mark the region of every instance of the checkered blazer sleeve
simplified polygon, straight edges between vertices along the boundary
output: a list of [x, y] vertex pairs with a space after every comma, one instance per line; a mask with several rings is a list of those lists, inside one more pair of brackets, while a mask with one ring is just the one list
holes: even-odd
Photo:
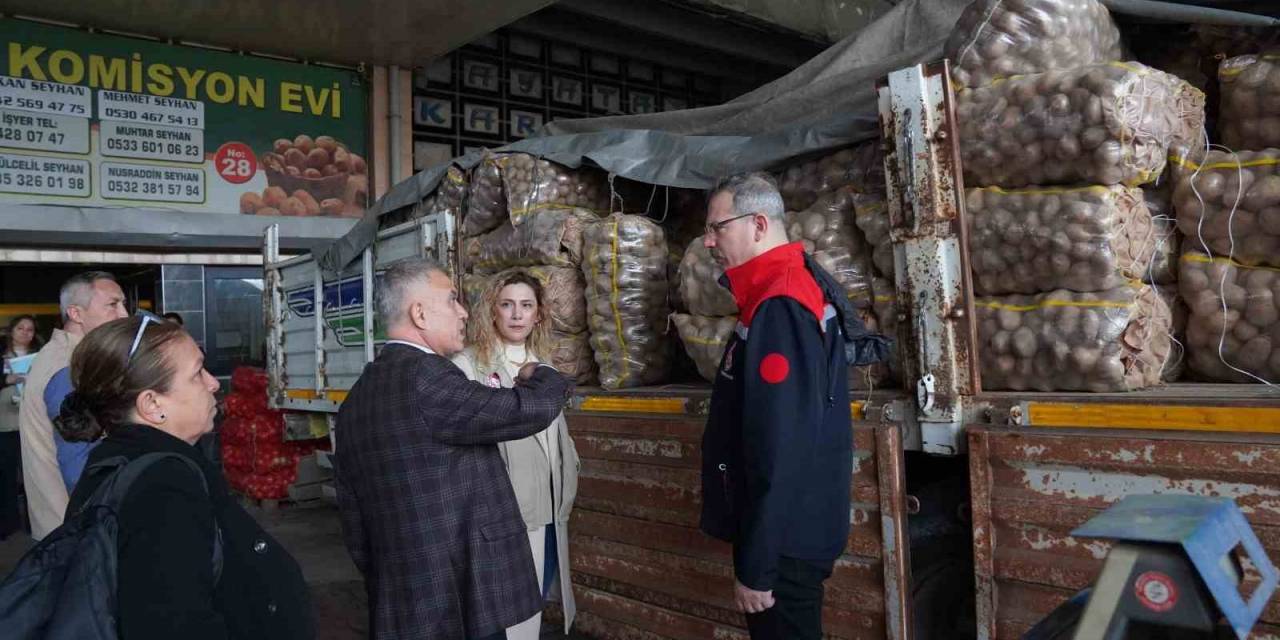
[[420, 410], [430, 414], [431, 437], [451, 445], [489, 444], [524, 438], [546, 429], [561, 412], [572, 389], [571, 380], [549, 367], [538, 367], [532, 377], [510, 389], [496, 388], [468, 380], [465, 374], [452, 363], [438, 356], [432, 356], [432, 363], [425, 368], [428, 374], [416, 376], [417, 396]]
[[343, 464], [342, 456], [336, 456], [335, 461], [338, 467], [334, 474], [335, 487], [339, 504], [342, 529], [345, 544], [355, 564], [363, 576], [368, 575], [369, 553], [368, 544], [360, 507], [360, 501], [342, 468]]

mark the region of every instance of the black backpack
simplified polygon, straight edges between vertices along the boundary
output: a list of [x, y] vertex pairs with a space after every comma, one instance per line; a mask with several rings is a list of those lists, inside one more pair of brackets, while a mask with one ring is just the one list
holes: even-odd
[[[117, 638], [116, 596], [118, 535], [117, 513], [132, 484], [154, 463], [170, 458], [182, 460], [198, 474], [207, 493], [208, 485], [201, 468], [187, 457], [171, 452], [145, 454], [131, 461], [124, 457], [114, 457], [92, 465], [83, 474], [110, 473], [79, 510], [24, 555], [10, 575], [0, 585], [0, 624], [4, 637], [14, 640], [112, 640]], [[221, 574], [222, 552], [220, 531], [215, 531], [213, 561], [215, 583]]]

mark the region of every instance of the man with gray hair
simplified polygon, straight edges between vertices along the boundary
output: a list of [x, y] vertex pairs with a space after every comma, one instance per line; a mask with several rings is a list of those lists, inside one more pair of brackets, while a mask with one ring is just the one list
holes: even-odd
[[346, 545], [368, 586], [371, 638], [452, 640], [502, 638], [505, 629], [534, 615], [543, 605], [523, 521], [497, 443], [525, 438], [546, 429], [562, 410], [573, 384], [550, 366], [531, 363], [520, 370], [516, 387], [503, 390], [472, 381], [448, 359], [463, 349], [467, 314], [448, 275], [432, 261], [412, 259], [395, 263], [382, 275], [376, 294], [377, 310], [388, 339], [374, 362], [368, 364], [339, 410], [336, 431], [336, 483]]
[[38, 541], [62, 523], [68, 503], [69, 489], [62, 475], [52, 418], [58, 415], [62, 400], [70, 390], [68, 367], [73, 350], [86, 334], [102, 324], [128, 315], [123, 292], [111, 274], [103, 271], [90, 271], [73, 276], [62, 285], [59, 296], [63, 328], [54, 330], [49, 342], [38, 354], [31, 366], [19, 410], [19, 423], [24, 483], [33, 538]]
[[730, 289], [739, 309], [739, 323], [727, 343], [713, 387], [709, 416], [702, 443], [702, 530], [733, 545], [735, 604], [745, 613], [752, 639], [820, 640], [823, 584], [846, 543], [849, 527], [852, 445], [848, 366], [869, 364], [887, 359], [888, 340], [868, 332], [837, 282], [806, 254], [801, 243], [787, 241], [783, 202], [772, 179], [762, 173], [727, 178], [711, 192], [703, 245], [717, 249], [727, 268], [721, 283]]

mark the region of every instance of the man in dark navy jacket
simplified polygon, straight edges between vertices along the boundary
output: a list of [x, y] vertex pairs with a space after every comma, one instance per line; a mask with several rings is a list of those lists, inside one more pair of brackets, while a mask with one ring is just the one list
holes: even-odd
[[714, 190], [709, 201], [704, 245], [718, 250], [727, 268], [723, 282], [732, 291], [739, 309], [739, 324], [727, 344], [713, 388], [710, 416], [703, 438], [701, 527], [708, 534], [733, 543], [736, 605], [745, 613], [753, 640], [776, 638], [793, 640], [820, 639], [823, 584], [844, 548], [849, 531], [852, 466], [851, 416], [847, 367], [885, 360], [889, 341], [866, 330], [835, 280], [805, 254], [801, 244], [787, 242], [782, 200], [772, 179], [760, 173], [726, 179]]

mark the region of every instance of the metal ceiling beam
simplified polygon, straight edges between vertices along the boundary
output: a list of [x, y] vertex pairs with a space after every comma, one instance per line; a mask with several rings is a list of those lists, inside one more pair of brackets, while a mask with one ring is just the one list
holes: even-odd
[[644, 60], [671, 67], [722, 78], [726, 81], [727, 95], [738, 95], [785, 74], [792, 67], [743, 59], [712, 49], [696, 47], [685, 43], [656, 37], [638, 38], [635, 32], [617, 24], [588, 16], [564, 11], [554, 7], [526, 17], [509, 26], [512, 30], [572, 44], [612, 54]]
[[636, 2], [629, 0], [561, 0], [555, 8], [587, 16], [662, 38], [720, 52], [736, 58], [788, 69], [799, 66], [823, 50], [825, 45], [799, 34], [787, 35], [775, 30], [756, 28], [723, 18], [717, 18], [704, 12], [687, 10], [662, 2]]
[[205, 0], [95, 0], [75, 2], [49, 2], [45, 0], [5, 0], [0, 6], [7, 15], [24, 15], [111, 30], [210, 44], [242, 51], [273, 54], [298, 59], [352, 65], [361, 64], [417, 66], [548, 5], [554, 0], [504, 0], [500, 2], [478, 2], [463, 0]]

